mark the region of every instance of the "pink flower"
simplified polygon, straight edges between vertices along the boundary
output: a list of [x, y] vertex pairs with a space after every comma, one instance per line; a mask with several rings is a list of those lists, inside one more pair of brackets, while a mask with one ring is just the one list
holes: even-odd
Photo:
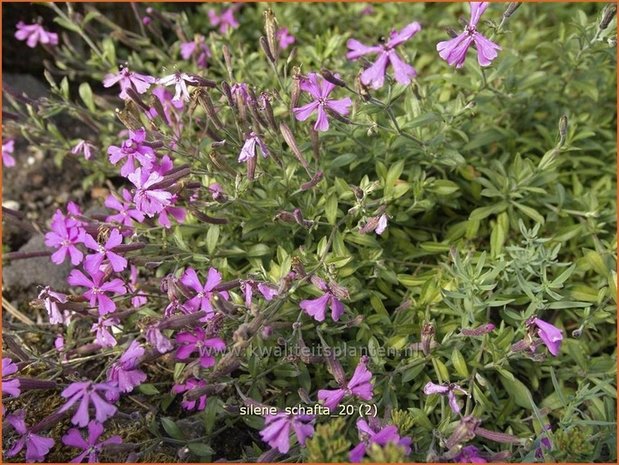
[[69, 254], [72, 265], [78, 265], [83, 260], [83, 254], [75, 245], [82, 243], [85, 234], [80, 222], [66, 216], [58, 209], [52, 219], [50, 232], [46, 233], [45, 238], [45, 246], [52, 247], [59, 249], [51, 256], [52, 263], [59, 264], [64, 262], [67, 254]]
[[27, 463], [38, 462], [42, 462], [56, 442], [52, 439], [32, 433], [25, 423], [25, 411], [19, 410], [13, 414], [7, 416], [6, 420], [15, 430], [21, 436], [5, 454], [7, 458], [16, 456], [25, 446], [26, 450], [25, 458]]
[[90, 403], [95, 408], [95, 417], [98, 422], [103, 423], [109, 418], [116, 414], [117, 408], [106, 401], [100, 394], [106, 395], [111, 391], [118, 391], [117, 387], [109, 382], [96, 384], [89, 381], [83, 382], [74, 382], [64, 389], [61, 394], [67, 401], [59, 410], [59, 414], [68, 410], [79, 401], [79, 405], [71, 420], [73, 424], [83, 427], [89, 423], [90, 417], [88, 409]]
[[200, 68], [207, 68], [207, 59], [211, 57], [211, 52], [208, 46], [206, 45], [204, 36], [197, 34], [193, 41], [181, 43], [180, 50], [181, 57], [185, 60], [189, 60], [192, 56], [197, 55], [197, 66]]
[[[163, 109], [164, 115], [160, 116], [165, 119], [167, 124], [172, 126], [176, 129], [180, 129], [182, 126], [181, 120], [178, 115], [180, 110], [182, 110], [184, 106], [183, 100], [173, 100], [173, 94], [164, 87], [158, 86], [151, 93], [156, 96], [160, 103]], [[149, 116], [154, 119], [158, 114], [157, 109], [153, 107], [150, 109]]]
[[169, 339], [164, 336], [157, 324], [151, 325], [147, 328], [145, 336], [148, 343], [156, 349], [161, 354], [169, 352], [173, 349], [173, 345]]
[[[316, 299], [310, 299], [301, 301], [299, 305], [301, 309], [316, 320], [320, 322], [324, 321], [326, 316], [327, 307], [330, 307], [332, 319], [338, 321], [345, 309], [343, 304], [336, 296], [333, 290], [320, 278], [314, 278], [313, 281], [316, 286], [324, 292], [322, 296]], [[341, 292], [345, 294], [347, 291], [343, 287]]]
[[175, 193], [170, 200], [172, 204], [166, 207], [159, 213], [158, 222], [160, 225], [167, 229], [171, 228], [172, 224], [170, 220], [170, 215], [179, 223], [183, 223], [186, 218], [186, 212], [185, 208], [173, 206], [174, 202], [175, 204], [178, 198], [178, 197]]
[[188, 89], [186, 84], [196, 84], [199, 82], [196, 78], [185, 73], [176, 72], [176, 73], [160, 78], [157, 82], [162, 85], [166, 86], [175, 85], [175, 94], [172, 100], [173, 102], [183, 100], [188, 101], [190, 97]]
[[[185, 384], [175, 384], [172, 388], [172, 393], [179, 394], [184, 392], [188, 392], [194, 389], [199, 388], [205, 387], [207, 385], [206, 381], [193, 378], [188, 378], [185, 382]], [[184, 398], [181, 402], [181, 406], [187, 410], [192, 410], [201, 411], [205, 409], [206, 405], [207, 398], [206, 393], [195, 400], [188, 400]]]
[[127, 159], [121, 168], [120, 172], [122, 176], [127, 177], [132, 173], [136, 171], [136, 166], [135, 161], [137, 160], [143, 168], [150, 169], [155, 159], [155, 154], [152, 148], [144, 144], [147, 132], [143, 128], [133, 131], [129, 131], [129, 139], [125, 140], [121, 147], [111, 145], [108, 149], [109, 161], [115, 166], [121, 159]]
[[229, 29], [233, 29], [238, 28], [239, 24], [235, 18], [234, 13], [236, 9], [235, 7], [230, 7], [222, 11], [221, 15], [218, 15], [215, 10], [211, 9], [208, 13], [210, 24], [215, 27], [215, 26], [219, 26], [220, 33], [225, 34]]
[[299, 444], [304, 445], [307, 438], [312, 436], [314, 432], [313, 422], [315, 418], [313, 415], [294, 415], [281, 412], [274, 415], [267, 415], [265, 418], [265, 423], [264, 427], [260, 432], [263, 441], [269, 444], [272, 448], [276, 448], [279, 452], [284, 454], [288, 452], [290, 448], [290, 439], [291, 427], [297, 437]]
[[21, 41], [26, 41], [28, 47], [33, 48], [38, 44], [51, 45], [58, 45], [58, 35], [54, 33], [45, 30], [41, 24], [35, 23], [27, 25], [21, 21], [17, 23], [17, 31], [15, 34], [15, 38]]
[[106, 397], [109, 401], [114, 402], [118, 400], [120, 392], [130, 393], [137, 386], [144, 382], [147, 377], [145, 373], [138, 368], [141, 359], [144, 355], [144, 350], [135, 339], [121, 356], [117, 362], [113, 363], [107, 373], [107, 380], [118, 387], [117, 391], [110, 391], [106, 393]]
[[127, 286], [130, 293], [137, 293], [132, 297], [131, 302], [134, 308], [138, 308], [146, 304], [148, 300], [146, 296], [138, 291], [138, 268], [134, 265], [130, 265], [130, 278], [129, 282]]
[[51, 324], [65, 324], [68, 326], [71, 316], [71, 312], [60, 308], [59, 304], [63, 304], [67, 303], [68, 299], [67, 295], [65, 294], [53, 291], [48, 285], [39, 293], [38, 298], [42, 300], [49, 316], [49, 320]]
[[109, 195], [106, 199], [104, 205], [110, 209], [118, 211], [118, 214], [111, 215], [106, 218], [106, 222], [116, 222], [129, 227], [133, 227], [134, 221], [140, 223], [144, 221], [144, 214], [133, 207], [133, 199], [131, 194], [128, 190], [123, 188], [121, 192], [123, 202], [113, 195]]
[[134, 201], [137, 209], [149, 217], [153, 217], [156, 214], [162, 211], [171, 204], [172, 194], [162, 189], [152, 188], [156, 184], [161, 182], [163, 178], [160, 174], [153, 172], [149, 173], [148, 171], [139, 168], [134, 172], [129, 174], [128, 178], [136, 187], [134, 197]]
[[423, 389], [424, 394], [429, 395], [436, 394], [447, 395], [450, 407], [454, 413], [459, 413], [461, 409], [456, 399], [455, 392], [459, 392], [463, 394], [468, 395], [466, 391], [456, 384], [450, 383], [448, 384], [438, 385], [431, 382], [428, 382]]
[[65, 445], [83, 450], [83, 452], [70, 461], [73, 463], [81, 463], [88, 456], [88, 463], [99, 463], [98, 454], [102, 451], [105, 446], [112, 444], [122, 444], [122, 438], [116, 434], [101, 442], [97, 442], [104, 430], [103, 424], [91, 420], [88, 424], [88, 434], [87, 439], [83, 438], [80, 432], [77, 428], [72, 428], [62, 437], [62, 441]]
[[264, 158], [268, 157], [270, 153], [267, 147], [259, 136], [255, 133], [251, 132], [245, 142], [240, 153], [238, 160], [239, 163], [246, 161], [256, 156], [256, 149], [259, 148], [260, 152]]
[[265, 283], [258, 283], [252, 280], [245, 280], [241, 282], [241, 290], [243, 291], [245, 299], [245, 304], [248, 309], [251, 305], [251, 303], [254, 290], [257, 289], [267, 301], [271, 301], [272, 299], [278, 295], [278, 291], [272, 287]]
[[119, 84], [121, 88], [119, 96], [122, 99], [128, 99], [127, 90], [131, 88], [140, 95], [147, 91], [151, 84], [155, 83], [156, 79], [154, 77], [141, 74], [131, 71], [126, 67], [121, 67], [119, 72], [116, 74], [110, 74], [106, 75], [103, 81], [103, 87], [108, 88], [115, 84]]
[[15, 166], [15, 160], [12, 155], [14, 152], [14, 139], [8, 139], [2, 143], [2, 155], [3, 165], [7, 167], [11, 167]]
[[191, 332], [182, 332], [177, 335], [176, 340], [179, 345], [176, 355], [177, 359], [181, 360], [185, 360], [191, 356], [194, 352], [198, 352], [200, 364], [201, 367], [206, 368], [214, 366], [216, 359], [212, 356], [213, 352], [220, 352], [225, 350], [225, 342], [221, 339], [217, 337], [209, 338], [206, 332], [200, 328], [196, 328]]
[[470, 20], [463, 33], [450, 40], [439, 42], [436, 47], [439, 54], [450, 65], [455, 65], [456, 68], [461, 68], [464, 64], [466, 58], [466, 54], [470, 46], [474, 45], [477, 50], [478, 64], [483, 67], [490, 65], [492, 61], [496, 58], [501, 47], [491, 41], [477, 31], [477, 25], [481, 16], [490, 4], [489, 2], [470, 2], [471, 16]]
[[20, 383], [19, 379], [10, 379], [5, 378], [17, 372], [19, 369], [15, 363], [10, 359], [11, 358], [6, 357], [2, 359], [2, 394], [6, 394], [12, 397], [16, 397], [21, 394], [20, 387]]
[[98, 270], [86, 270], [91, 278], [86, 277], [81, 271], [74, 269], [70, 274], [67, 282], [73, 286], [81, 286], [89, 289], [82, 295], [89, 300], [90, 306], [97, 306], [101, 316], [112, 312], [116, 309], [116, 305], [112, 299], [106, 294], [113, 293], [117, 295], [121, 295], [126, 293], [126, 289], [122, 280], [117, 278], [110, 281], [104, 281], [105, 273]]
[[92, 151], [95, 147], [85, 140], [81, 140], [72, 148], [71, 153], [74, 154], [83, 153], [85, 159], [90, 160], [92, 156]]
[[537, 329], [537, 334], [548, 349], [551, 354], [556, 357], [559, 353], [561, 347], [563, 336], [562, 331], [553, 325], [538, 318], [534, 317], [529, 324], [534, 325]]
[[119, 325], [119, 320], [115, 318], [109, 318], [105, 319], [101, 316], [96, 323], [92, 325], [91, 332], [96, 332], [95, 338], [95, 342], [103, 348], [110, 348], [116, 346], [117, 342], [113, 335], [111, 331], [112, 328]]
[[315, 73], [310, 73], [307, 77], [301, 80], [300, 86], [302, 90], [310, 94], [315, 99], [307, 105], [292, 109], [297, 120], [301, 121], [305, 121], [316, 111], [317, 117], [314, 129], [318, 131], [327, 131], [329, 128], [329, 121], [327, 115], [327, 110], [332, 111], [342, 116], [347, 115], [352, 104], [352, 100], [348, 97], [337, 100], [329, 99], [329, 96], [335, 87], [335, 85], [325, 80], [320, 76]]
[[362, 357], [354, 372], [353, 376], [346, 386], [347, 387], [334, 390], [328, 390], [322, 389], [318, 391], [318, 399], [322, 401], [330, 410], [334, 410], [343, 398], [347, 396], [353, 396], [368, 401], [372, 399], [373, 395], [373, 387], [371, 383], [372, 374], [367, 368], [367, 358]]
[[399, 437], [397, 426], [391, 425], [381, 427], [377, 424], [372, 427], [364, 418], [358, 418], [356, 424], [361, 442], [354, 448], [350, 451], [349, 456], [350, 461], [354, 463], [360, 463], [365, 455], [367, 447], [373, 444], [376, 444], [382, 447], [390, 443], [396, 444], [400, 446], [404, 449], [406, 455], [410, 454], [412, 439], [408, 437]]
[[278, 29], [276, 33], [276, 37], [279, 42], [279, 46], [282, 50], [287, 48], [291, 45], [296, 41], [295, 37], [289, 33], [288, 27], [283, 27]]
[[123, 257], [113, 251], [114, 248], [122, 244], [123, 238], [118, 229], [112, 229], [105, 244], [101, 244], [94, 239], [91, 235], [85, 234], [83, 239], [84, 245], [88, 248], [96, 251], [96, 253], [86, 256], [84, 263], [84, 268], [90, 272], [96, 272], [101, 266], [101, 265], [106, 258], [115, 272], [122, 272], [127, 266], [127, 260]]
[[359, 233], [364, 234], [373, 231], [380, 236], [386, 230], [388, 223], [388, 218], [386, 214], [381, 214], [383, 215], [369, 218], [365, 224], [359, 228]]
[[470, 445], [472, 446], [466, 446], [461, 449], [458, 455], [455, 456], [453, 460], [456, 463], [487, 463], [487, 460], [479, 455], [479, 450], [477, 447]]
[[206, 321], [213, 316], [214, 312], [211, 302], [213, 295], [217, 294], [223, 299], [228, 300], [229, 296], [227, 292], [214, 292], [213, 290], [222, 280], [221, 273], [211, 266], [208, 272], [206, 283], [202, 285], [197, 275], [196, 271], [192, 268], [188, 268], [183, 275], [181, 279], [182, 284], [195, 291], [197, 294], [183, 305], [191, 311], [195, 312], [200, 310], [206, 312], [207, 316], [202, 320]]
[[225, 197], [225, 195], [222, 188], [220, 184], [216, 183], [214, 183], [208, 186], [208, 190], [212, 197], [214, 201], [224, 201]]
[[386, 43], [375, 46], [367, 46], [354, 39], [349, 39], [346, 46], [350, 49], [347, 55], [347, 59], [356, 59], [362, 56], [370, 54], [377, 54], [378, 57], [374, 64], [364, 71], [361, 75], [361, 82], [365, 85], [371, 85], [375, 90], [383, 86], [387, 68], [390, 64], [393, 67], [395, 80], [402, 85], [408, 85], [412, 78], [416, 76], [416, 72], [414, 68], [404, 62], [396, 52], [395, 48], [412, 38], [417, 32], [421, 30], [421, 26], [417, 22], [413, 22], [404, 27], [400, 32], [392, 31], [390, 38]]

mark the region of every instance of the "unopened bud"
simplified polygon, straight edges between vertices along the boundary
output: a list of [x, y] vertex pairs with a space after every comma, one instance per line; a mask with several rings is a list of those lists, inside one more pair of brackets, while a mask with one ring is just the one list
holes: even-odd
[[233, 79], [233, 69], [231, 56], [229, 47], [225, 44], [222, 48], [222, 52], [224, 59], [225, 66], [228, 74], [229, 80], [232, 81]]
[[270, 50], [274, 56], [278, 56], [278, 43], [276, 39], [277, 32], [278, 28], [278, 22], [273, 12], [270, 8], [265, 11], [264, 12], [265, 28], [265, 32], [268, 45]]
[[318, 171], [312, 178], [311, 180], [305, 183], [304, 183], [300, 186], [302, 191], [305, 191], [310, 189], [315, 186], [319, 183], [323, 176], [323, 172], [322, 171]]
[[562, 115], [560, 119], [559, 124], [559, 128], [560, 140], [559, 145], [561, 146], [565, 143], [567, 135], [568, 129], [568, 119], [566, 115]]
[[503, 18], [508, 18], [520, 7], [522, 3], [520, 2], [510, 2], [507, 7], [503, 14]]
[[486, 324], [474, 329], [468, 328], [463, 328], [460, 333], [465, 336], [472, 337], [478, 337], [488, 333], [495, 329], [495, 325], [492, 323], [488, 323]]
[[320, 72], [324, 79], [330, 83], [337, 86], [346, 88], [347, 86], [345, 82], [339, 78], [339, 75], [333, 73], [329, 70], [325, 68], [322, 68]]
[[617, 4], [613, 3], [606, 6], [603, 11], [602, 18], [599, 24], [599, 30], [605, 30], [608, 26], [616, 14], [617, 8]]
[[261, 36], [259, 40], [260, 46], [271, 63], [275, 64], [277, 62], [276, 61], [275, 57], [270, 48], [268, 42], [264, 36]]
[[280, 131], [283, 136], [285, 141], [290, 148], [297, 159], [306, 170], [310, 167], [307, 162], [303, 156], [289, 127], [284, 123], [280, 123]]

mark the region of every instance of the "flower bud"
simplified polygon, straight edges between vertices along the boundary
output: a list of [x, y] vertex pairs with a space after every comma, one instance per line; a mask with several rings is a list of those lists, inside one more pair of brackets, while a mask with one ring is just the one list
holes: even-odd
[[342, 80], [340, 79], [338, 74], [333, 73], [329, 70], [325, 68], [322, 68], [320, 72], [323, 78], [328, 82], [334, 85], [345, 88], [347, 87], [346, 83]]
[[290, 148], [297, 159], [306, 170], [310, 167], [307, 162], [303, 156], [289, 127], [285, 123], [281, 123], [279, 127], [285, 141]]
[[224, 45], [222, 48], [222, 52], [224, 59], [225, 66], [228, 74], [229, 80], [232, 81], [233, 79], [233, 69], [231, 56], [230, 51], [228, 45]]
[[305, 191], [310, 189], [315, 186], [319, 183], [323, 176], [323, 172], [322, 171], [318, 171], [312, 178], [311, 180], [305, 183], [304, 183], [300, 186], [302, 191]]
[[272, 64], [275, 64], [276, 62], [275, 56], [270, 48], [268, 43], [264, 36], [261, 36], [259, 40], [260, 46], [264, 52], [268, 59]]
[[508, 18], [523, 4], [520, 2], [509, 2], [506, 9], [504, 12], [503, 15], [504, 18]]
[[562, 115], [559, 121], [559, 128], [560, 140], [559, 145], [561, 146], [565, 143], [567, 135], [568, 129], [568, 119], [566, 115]]
[[613, 3], [606, 6], [603, 11], [602, 18], [599, 24], [599, 30], [605, 30], [608, 26], [616, 14], [617, 8], [617, 4]]
[[276, 56], [278, 55], [278, 42], [276, 36], [278, 28], [278, 22], [273, 12], [270, 8], [264, 11], [265, 28], [266, 39], [270, 50], [273, 55]]

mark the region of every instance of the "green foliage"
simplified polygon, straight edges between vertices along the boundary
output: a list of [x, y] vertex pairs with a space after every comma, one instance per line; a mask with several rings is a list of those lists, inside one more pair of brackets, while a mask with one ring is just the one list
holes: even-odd
[[348, 462], [348, 453], [351, 447], [351, 442], [341, 435], [345, 427], [345, 421], [341, 416], [329, 422], [318, 426], [312, 438], [306, 442], [306, 450], [307, 456], [305, 461], [311, 463], [337, 463]]

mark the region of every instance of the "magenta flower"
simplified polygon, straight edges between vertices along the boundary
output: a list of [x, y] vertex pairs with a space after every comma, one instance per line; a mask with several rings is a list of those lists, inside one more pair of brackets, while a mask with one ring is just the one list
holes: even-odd
[[158, 84], [166, 86], [175, 85], [175, 94], [171, 101], [179, 101], [181, 100], [188, 101], [190, 97], [188, 89], [186, 84], [196, 84], [199, 82], [196, 78], [185, 73], [175, 72], [175, 73], [164, 77], [157, 80]]
[[148, 89], [156, 80], [154, 77], [141, 74], [131, 71], [126, 67], [121, 67], [119, 72], [116, 74], [110, 74], [106, 75], [103, 81], [103, 87], [108, 88], [116, 84], [120, 84], [121, 90], [119, 97], [124, 100], [128, 98], [127, 91], [128, 89], [132, 89], [139, 94], [145, 93]]
[[173, 205], [178, 200], [178, 196], [174, 193], [171, 198], [171, 204], [163, 209], [159, 214], [158, 219], [158, 223], [162, 226], [167, 229], [171, 228], [172, 224], [170, 220], [170, 215], [179, 223], [183, 223], [186, 218], [186, 210], [181, 207], [177, 207]]
[[423, 389], [424, 394], [429, 395], [436, 394], [447, 395], [450, 407], [454, 413], [459, 413], [461, 409], [456, 399], [455, 392], [458, 392], [463, 394], [468, 395], [466, 391], [456, 384], [450, 383], [448, 384], [438, 385], [431, 382], [428, 382]]
[[[185, 384], [175, 384], [172, 388], [172, 393], [178, 394], [190, 391], [197, 388], [201, 388], [207, 385], [206, 381], [194, 378], [188, 378], [185, 382]], [[206, 406], [207, 395], [205, 394], [194, 400], [188, 400], [184, 398], [181, 402], [182, 407], [187, 410], [193, 410], [200, 411], [204, 410]]]
[[64, 215], [60, 210], [56, 210], [51, 223], [51, 231], [45, 234], [45, 245], [49, 247], [57, 248], [57, 250], [51, 257], [52, 262], [56, 264], [62, 264], [64, 261], [68, 253], [72, 264], [77, 265], [83, 260], [83, 254], [75, 245], [82, 243], [85, 234], [80, 222]]
[[32, 433], [25, 423], [25, 411], [19, 410], [13, 414], [7, 416], [6, 420], [15, 430], [21, 436], [5, 454], [6, 458], [14, 457], [26, 446], [26, 452], [25, 457], [27, 463], [38, 462], [42, 462], [56, 442], [52, 439]]
[[42, 300], [49, 316], [49, 320], [51, 324], [64, 324], [69, 325], [71, 313], [68, 311], [60, 308], [59, 304], [63, 304], [67, 303], [68, 299], [67, 295], [65, 294], [53, 291], [48, 285], [38, 294], [38, 299]]
[[2, 157], [3, 165], [7, 167], [11, 167], [15, 166], [15, 160], [12, 155], [14, 152], [14, 139], [8, 139], [2, 143]]
[[329, 121], [327, 115], [327, 110], [332, 111], [342, 116], [348, 115], [352, 100], [348, 97], [337, 100], [330, 99], [329, 96], [335, 87], [335, 85], [325, 80], [320, 76], [315, 73], [310, 73], [307, 77], [301, 80], [300, 84], [300, 88], [314, 97], [314, 100], [304, 106], [292, 109], [297, 120], [301, 121], [305, 121], [316, 111], [317, 117], [314, 129], [318, 131], [327, 131], [329, 128]]
[[146, 304], [148, 300], [146, 296], [138, 291], [138, 268], [134, 265], [130, 265], [130, 279], [127, 285], [129, 293], [135, 293], [131, 300], [131, 302], [134, 308], [138, 308]]
[[212, 9], [208, 12], [209, 19], [211, 26], [219, 26], [220, 33], [224, 34], [230, 29], [235, 29], [240, 25], [234, 17], [235, 7], [230, 7], [222, 11], [221, 15], [218, 15], [216, 11]]
[[88, 456], [88, 463], [99, 463], [98, 454], [102, 451], [105, 446], [112, 444], [122, 444], [122, 438], [117, 435], [112, 436], [105, 440], [97, 442], [104, 430], [103, 424], [91, 420], [88, 424], [88, 434], [87, 439], [83, 438], [80, 432], [77, 428], [72, 428], [62, 437], [62, 441], [65, 445], [83, 450], [83, 452], [70, 461], [73, 463], [81, 463]]
[[241, 289], [244, 295], [245, 299], [245, 304], [248, 309], [251, 305], [254, 290], [258, 290], [267, 301], [271, 301], [275, 297], [278, 295], [278, 291], [272, 287], [265, 283], [258, 283], [252, 280], [245, 280], [241, 282]]
[[373, 217], [369, 218], [367, 222], [363, 226], [359, 228], [359, 233], [364, 234], [373, 231], [380, 236], [385, 231], [388, 225], [388, 218], [386, 214], [382, 214], [381, 216]]
[[118, 214], [111, 215], [106, 218], [106, 222], [116, 222], [129, 227], [133, 226], [134, 221], [140, 223], [144, 221], [144, 214], [133, 207], [133, 199], [131, 194], [128, 190], [123, 188], [121, 192], [122, 197], [122, 201], [110, 194], [106, 199], [104, 203], [107, 208], [118, 211]]
[[152, 188], [155, 185], [163, 180], [162, 176], [156, 172], [149, 172], [140, 168], [128, 175], [128, 179], [136, 186], [134, 197], [134, 201], [137, 209], [149, 217], [153, 217], [156, 214], [162, 211], [171, 204], [172, 194], [162, 189]]
[[260, 432], [263, 441], [269, 444], [272, 448], [276, 448], [281, 453], [287, 453], [290, 448], [290, 434], [292, 429], [297, 437], [299, 444], [304, 445], [307, 438], [312, 436], [314, 432], [313, 420], [316, 418], [312, 415], [294, 415], [281, 412], [274, 415], [267, 415], [265, 418], [265, 423], [264, 427]]
[[15, 38], [21, 41], [26, 41], [28, 47], [33, 48], [38, 44], [51, 45], [58, 45], [58, 35], [52, 32], [46, 31], [41, 24], [35, 23], [27, 25], [21, 21], [16, 24], [17, 30], [15, 34]]
[[378, 425], [371, 427], [365, 419], [359, 418], [356, 423], [361, 442], [349, 452], [349, 460], [354, 463], [360, 463], [365, 455], [367, 447], [373, 444], [383, 447], [391, 442], [400, 446], [404, 449], [406, 455], [410, 454], [412, 439], [408, 437], [399, 437], [397, 426], [391, 425], [381, 427]]
[[118, 229], [112, 229], [105, 244], [101, 244], [94, 239], [91, 235], [85, 234], [83, 239], [84, 245], [88, 248], [96, 251], [96, 253], [86, 256], [84, 263], [84, 268], [90, 273], [95, 273], [106, 258], [115, 272], [122, 272], [127, 266], [127, 260], [123, 257], [113, 251], [114, 248], [122, 244], [123, 238]]
[[487, 460], [479, 455], [479, 450], [477, 447], [470, 445], [472, 446], [466, 446], [461, 449], [458, 455], [455, 456], [453, 460], [456, 463], [487, 463]]
[[237, 102], [241, 101], [244, 103], [249, 103], [253, 102], [253, 98], [250, 93], [248, 85], [245, 83], [234, 83], [230, 89], [232, 94], [235, 98]]
[[145, 335], [146, 339], [150, 345], [154, 347], [159, 353], [163, 354], [169, 352], [174, 348], [171, 342], [168, 338], [164, 336], [157, 324], [148, 326]]
[[145, 353], [144, 348], [138, 343], [135, 339], [121, 356], [117, 362], [113, 363], [107, 373], [107, 381], [117, 386], [119, 390], [106, 392], [106, 398], [111, 402], [116, 402], [119, 398], [120, 392], [127, 393], [133, 391], [134, 388], [144, 382], [147, 377], [145, 373], [138, 368], [140, 362]]
[[122, 176], [127, 177], [132, 173], [136, 171], [136, 166], [135, 161], [137, 160], [143, 168], [150, 169], [155, 158], [154, 150], [150, 147], [143, 144], [146, 138], [146, 130], [143, 128], [133, 131], [129, 131], [129, 139], [125, 140], [121, 147], [111, 145], [108, 149], [109, 161], [115, 166], [121, 159], [126, 159], [120, 171]]
[[108, 382], [104, 383], [94, 383], [90, 381], [83, 382], [74, 382], [62, 391], [61, 396], [68, 400], [60, 409], [59, 414], [68, 410], [79, 401], [79, 405], [71, 420], [73, 424], [84, 427], [90, 422], [89, 407], [91, 403], [95, 410], [95, 417], [98, 422], [103, 423], [109, 418], [116, 414], [117, 408], [108, 402], [103, 398], [112, 391], [118, 391], [118, 388], [113, 384]]
[[211, 302], [213, 295], [217, 294], [223, 299], [228, 300], [229, 296], [226, 291], [218, 292], [213, 292], [213, 290], [222, 280], [221, 273], [211, 266], [208, 272], [206, 283], [202, 285], [197, 275], [196, 271], [192, 268], [187, 268], [181, 279], [182, 284], [198, 293], [183, 305], [191, 311], [195, 312], [200, 310], [206, 312], [207, 316], [202, 320], [208, 320], [213, 316], [214, 312]]
[[220, 352], [225, 350], [225, 342], [221, 339], [217, 337], [209, 338], [206, 332], [200, 328], [196, 328], [192, 331], [179, 333], [176, 338], [179, 348], [177, 349], [176, 358], [180, 360], [185, 360], [191, 356], [194, 352], [198, 352], [201, 367], [206, 368], [214, 366], [216, 359], [212, 356], [213, 352]]
[[296, 39], [293, 35], [289, 33], [288, 27], [283, 27], [278, 29], [276, 33], [276, 37], [278, 40], [280, 49], [285, 49], [294, 43], [295, 43]]
[[214, 201], [224, 201], [225, 197], [225, 195], [222, 188], [220, 184], [216, 183], [214, 183], [208, 186], [208, 190], [212, 197]]
[[492, 61], [496, 58], [501, 47], [491, 41], [477, 31], [477, 25], [481, 16], [490, 4], [489, 2], [469, 2], [471, 13], [471, 18], [463, 33], [450, 40], [439, 42], [436, 47], [439, 54], [450, 65], [455, 65], [456, 68], [461, 68], [464, 64], [466, 58], [466, 54], [470, 46], [474, 45], [477, 50], [478, 64], [483, 67], [490, 65]]
[[95, 342], [103, 348], [110, 348], [116, 346], [117, 342], [111, 331], [113, 327], [119, 325], [119, 320], [115, 318], [109, 318], [105, 319], [100, 317], [96, 323], [92, 325], [91, 332], [96, 332], [95, 338]]
[[563, 337], [562, 331], [553, 325], [538, 318], [534, 317], [528, 325], [534, 325], [537, 329], [537, 334], [548, 349], [551, 354], [556, 357], [559, 353]]
[[[164, 111], [164, 115], [160, 115], [166, 120], [167, 124], [178, 128], [183, 127], [178, 116], [178, 111], [183, 109], [184, 105], [183, 100], [173, 100], [174, 95], [164, 87], [158, 86], [151, 93], [156, 96], [160, 103]], [[154, 107], [150, 109], [149, 116], [154, 119], [158, 114], [157, 110]]]
[[259, 136], [255, 132], [250, 132], [247, 139], [246, 139], [239, 156], [238, 161], [239, 163], [243, 162], [255, 157], [257, 148], [259, 148], [260, 152], [265, 159], [270, 155], [269, 151], [267, 147]]
[[204, 36], [197, 34], [193, 41], [181, 43], [180, 50], [181, 57], [185, 60], [189, 60], [192, 56], [197, 55], [197, 66], [201, 68], [207, 68], [207, 59], [211, 57], [211, 52], [208, 46], [206, 45]]
[[352, 378], [345, 387], [334, 390], [328, 390], [322, 389], [318, 391], [318, 399], [322, 401], [330, 410], [334, 410], [343, 398], [347, 396], [353, 396], [368, 401], [372, 399], [373, 395], [373, 387], [371, 383], [372, 374], [367, 368], [367, 359], [363, 356], [356, 368]]
[[336, 296], [333, 290], [320, 278], [314, 278], [313, 283], [325, 293], [322, 296], [316, 299], [307, 299], [300, 302], [300, 308], [315, 319], [320, 322], [324, 321], [326, 316], [327, 307], [330, 307], [332, 319], [338, 321], [345, 309], [343, 304]]
[[411, 38], [421, 29], [420, 23], [414, 22], [404, 27], [400, 32], [392, 31], [391, 35], [388, 41], [382, 44], [375, 46], [367, 46], [354, 39], [349, 39], [347, 43], [349, 50], [347, 54], [348, 59], [356, 59], [362, 56], [370, 54], [377, 54], [378, 57], [374, 64], [364, 71], [361, 75], [361, 82], [365, 85], [369, 85], [375, 89], [381, 88], [384, 84], [384, 80], [387, 68], [390, 64], [393, 67], [395, 80], [402, 85], [408, 85], [412, 78], [416, 76], [416, 72], [414, 68], [403, 61], [394, 49]]
[[90, 160], [92, 156], [92, 151], [95, 147], [85, 140], [81, 140], [72, 148], [71, 153], [74, 154], [83, 153], [85, 159]]
[[104, 281], [105, 273], [98, 270], [86, 270], [91, 278], [86, 277], [81, 271], [74, 269], [70, 274], [67, 282], [73, 286], [81, 286], [89, 289], [84, 292], [83, 296], [88, 299], [90, 306], [97, 307], [101, 316], [112, 312], [116, 309], [116, 305], [112, 299], [106, 294], [113, 293], [117, 295], [121, 295], [126, 293], [126, 289], [122, 280], [117, 278], [110, 281]]
[[16, 397], [21, 394], [20, 387], [20, 383], [19, 379], [8, 379], [7, 377], [17, 372], [19, 369], [15, 363], [10, 359], [10, 358], [6, 357], [2, 359], [2, 395], [6, 394], [11, 397]]

